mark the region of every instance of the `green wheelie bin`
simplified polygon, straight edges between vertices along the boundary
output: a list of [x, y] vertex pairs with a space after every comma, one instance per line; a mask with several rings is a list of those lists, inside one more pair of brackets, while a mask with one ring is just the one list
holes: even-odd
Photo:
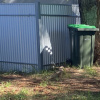
[[69, 30], [70, 42], [71, 58], [71, 62], [73, 66], [80, 66], [78, 67], [82, 68], [86, 66], [92, 66], [93, 64], [94, 54], [95, 38], [95, 32], [100, 30], [94, 26], [91, 26], [83, 24], [69, 24], [68, 26]]

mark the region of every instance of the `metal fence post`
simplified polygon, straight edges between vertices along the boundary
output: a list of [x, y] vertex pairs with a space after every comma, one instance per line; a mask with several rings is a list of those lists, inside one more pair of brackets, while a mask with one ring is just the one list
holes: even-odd
[[38, 54], [38, 67], [37, 71], [40, 72], [42, 69], [42, 61], [40, 51], [40, 42], [39, 29], [39, 20], [41, 16], [40, 15], [40, 2], [36, 2], [35, 4], [35, 8], [36, 18], [36, 25], [37, 39], [37, 46], [38, 52], [37, 50]]

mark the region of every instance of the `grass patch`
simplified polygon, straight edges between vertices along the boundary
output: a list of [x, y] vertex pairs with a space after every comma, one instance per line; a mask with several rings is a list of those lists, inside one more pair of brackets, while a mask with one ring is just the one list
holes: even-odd
[[24, 88], [20, 91], [20, 94], [23, 94], [28, 95], [30, 93], [28, 89]]
[[1, 86], [4, 87], [9, 87], [13, 84], [10, 82], [1, 82]]
[[96, 70], [91, 67], [84, 67], [85, 73], [86, 74], [90, 75], [91, 76], [97, 76], [98, 75], [96, 71]]
[[16, 94], [16, 95], [12, 93], [8, 93], [6, 94], [1, 96], [0, 99], [1, 100], [28, 100], [26, 94], [22, 93]]
[[48, 81], [42, 81], [40, 84], [40, 86], [45, 87], [48, 85]]
[[63, 93], [61, 97], [57, 96], [59, 97], [55, 98], [55, 100], [100, 100], [100, 92], [95, 93], [93, 92], [87, 92], [75, 91], [77, 92], [65, 94], [63, 97]]
[[51, 99], [49, 95], [45, 95], [39, 94], [31, 96], [32, 97], [25, 95], [27, 94], [21, 93], [15, 95], [12, 93], [8, 93], [0, 97], [0, 100], [52, 100], [50, 99], [57, 100], [100, 100], [100, 94], [99, 96], [100, 92], [96, 93], [90, 92], [85, 92], [77, 91], [79, 92], [75, 91], [77, 92], [71, 93], [62, 94], [52, 95]]
[[[60, 70], [51, 71], [43, 71], [43, 72], [30, 75], [25, 75], [7, 74], [1, 74], [0, 81], [0, 100], [100, 100], [100, 79], [98, 75], [97, 69], [98, 68], [94, 69], [90, 67], [84, 67], [86, 68], [79, 70], [81, 69], [73, 68], [64, 68], [62, 72], [59, 76], [55, 77], [54, 80], [50, 80], [51, 76], [55, 74], [58, 71]], [[89, 75], [92, 77], [86, 77], [83, 75]], [[88, 91], [90, 92], [87, 92]]]

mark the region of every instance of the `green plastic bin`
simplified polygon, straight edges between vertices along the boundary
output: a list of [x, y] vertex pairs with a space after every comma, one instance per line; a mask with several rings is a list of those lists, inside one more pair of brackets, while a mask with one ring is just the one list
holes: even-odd
[[94, 53], [95, 37], [95, 32], [100, 30], [94, 26], [92, 26], [81, 24], [70, 24], [69, 26], [68, 24], [69, 31], [70, 41], [71, 57], [71, 61], [73, 66], [78, 66], [82, 68], [86, 66], [91, 66], [93, 65]]

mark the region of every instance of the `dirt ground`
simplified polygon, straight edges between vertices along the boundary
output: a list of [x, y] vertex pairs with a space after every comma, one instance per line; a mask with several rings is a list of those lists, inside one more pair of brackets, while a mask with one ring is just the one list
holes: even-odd
[[[0, 75], [0, 95], [5, 94], [9, 92], [11, 92], [13, 91], [14, 95], [15, 94], [19, 93], [22, 89], [26, 89], [28, 91], [28, 95], [34, 95], [32, 94], [36, 95], [40, 94], [45, 95], [49, 95], [47, 96], [54, 94], [52, 95], [57, 94], [66, 93], [70, 91], [85, 91], [96, 92], [100, 92], [100, 67], [94, 67], [93, 69], [96, 71], [97, 75], [90, 75], [86, 73], [83, 69], [67, 68], [66, 67], [66, 72], [67, 74], [65, 76], [59, 77], [51, 81], [48, 77], [50, 77], [50, 75], [44, 75], [42, 76], [41, 74], [33, 75], [13, 75], [15, 74], [7, 75]], [[8, 81], [8, 86], [7, 84]], [[9, 84], [10, 82], [10, 86]]]

